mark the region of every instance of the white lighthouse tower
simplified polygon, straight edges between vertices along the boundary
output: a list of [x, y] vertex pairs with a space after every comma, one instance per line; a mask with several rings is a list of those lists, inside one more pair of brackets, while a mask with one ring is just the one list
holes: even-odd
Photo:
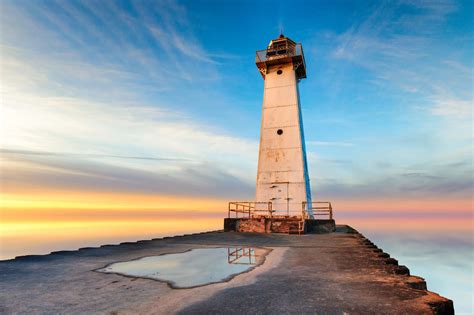
[[256, 188], [256, 202], [271, 202], [274, 213], [301, 214], [302, 204], [308, 218], [313, 218], [312, 206], [307, 207], [303, 205], [311, 205], [311, 192], [307, 164], [302, 116], [298, 88], [298, 82], [306, 77], [306, 68], [302, 45], [297, 43], [281, 34], [277, 39], [272, 40], [265, 50], [257, 51], [256, 64], [264, 80], [264, 90], [260, 142]]
[[306, 67], [302, 46], [281, 34], [278, 39], [273, 39], [265, 50], [257, 51], [256, 56], [256, 64], [264, 80], [264, 90], [256, 187], [256, 198], [252, 201], [232, 201], [228, 203], [228, 214], [224, 221], [224, 231], [271, 233], [326, 233], [335, 231], [336, 227], [331, 202], [325, 201], [312, 201], [305, 148], [303, 125], [301, 108], [298, 89], [299, 80], [306, 78]]

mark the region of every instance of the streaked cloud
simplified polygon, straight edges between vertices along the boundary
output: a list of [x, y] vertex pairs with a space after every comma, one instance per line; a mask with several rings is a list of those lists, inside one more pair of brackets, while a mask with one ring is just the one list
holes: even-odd
[[460, 118], [468, 120], [472, 119], [473, 109], [474, 103], [470, 100], [466, 100], [455, 98], [444, 98], [436, 97], [434, 101], [435, 105], [431, 109], [431, 114], [438, 116], [444, 116], [456, 118]]
[[[469, 91], [469, 82], [472, 81], [473, 70], [468, 53], [470, 45], [468, 39], [463, 37], [456, 39], [458, 46], [466, 48], [456, 53], [446, 51], [445, 42], [437, 36], [445, 26], [446, 20], [459, 8], [455, 1], [403, 1], [396, 3], [388, 1], [378, 2], [369, 7], [370, 11], [365, 18], [355, 23], [345, 32], [334, 37], [338, 43], [331, 54], [333, 58], [350, 62], [364, 68], [373, 73], [373, 77], [369, 82], [378, 86], [383, 89], [393, 89], [394, 85], [405, 92], [415, 94], [426, 103], [427, 112], [436, 115], [450, 113], [467, 114], [468, 109], [466, 103], [472, 103], [472, 95]], [[456, 102], [446, 101], [440, 101], [448, 92], [458, 96], [450, 98]], [[409, 8], [403, 15], [399, 12], [405, 8]], [[457, 61], [445, 60], [451, 57], [459, 59]], [[403, 107], [412, 104], [399, 104]]]
[[124, 156], [116, 155], [96, 154], [66, 153], [37, 151], [19, 150], [0, 149], [0, 155], [29, 155], [61, 157], [78, 158], [110, 158], [125, 159], [140, 160], [163, 161], [185, 161], [191, 161], [187, 159], [175, 158], [156, 157]]
[[369, 174], [359, 181], [345, 181], [334, 177], [326, 178], [314, 178], [313, 180], [317, 185], [317, 190], [313, 193], [327, 199], [343, 199], [347, 198], [364, 199], [368, 199], [372, 197], [389, 199], [398, 197], [405, 200], [414, 200], [441, 199], [452, 200], [458, 198], [461, 200], [469, 200], [474, 192], [474, 184], [472, 178], [472, 161], [468, 159], [453, 163], [439, 163], [435, 165], [413, 165], [411, 168], [404, 171], [385, 167], [377, 167]]
[[94, 157], [84, 157], [61, 155], [19, 155], [10, 154], [2, 157], [1, 173], [2, 177], [2, 192], [7, 193], [17, 193], [26, 192], [37, 187], [41, 187], [46, 190], [92, 192], [104, 192], [148, 194], [224, 198], [246, 198], [253, 193], [252, 185], [210, 164], [201, 163], [190, 165], [174, 166], [171, 170], [156, 164], [172, 163], [168, 160], [149, 160], [145, 163], [141, 162], [141, 169], [102, 162]]

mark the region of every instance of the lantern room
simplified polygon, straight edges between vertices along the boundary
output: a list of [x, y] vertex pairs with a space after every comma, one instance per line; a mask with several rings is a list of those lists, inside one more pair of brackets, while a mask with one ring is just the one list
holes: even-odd
[[268, 67], [281, 64], [292, 63], [295, 71], [296, 77], [298, 80], [306, 78], [306, 68], [302, 45], [281, 34], [277, 39], [271, 40], [266, 50], [260, 50], [256, 52], [256, 64], [263, 78], [265, 78]]

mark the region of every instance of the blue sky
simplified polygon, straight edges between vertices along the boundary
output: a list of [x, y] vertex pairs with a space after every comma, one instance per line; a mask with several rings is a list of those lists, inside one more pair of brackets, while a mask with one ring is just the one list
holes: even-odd
[[[394, 230], [394, 237], [385, 241], [373, 232], [374, 240], [418, 274], [427, 277], [429, 288], [454, 299], [457, 313], [473, 313], [469, 295], [473, 286], [463, 280], [472, 278], [472, 254], [467, 250], [472, 243], [473, 31], [473, 1], [201, 1], [49, 1], [1, 0], [0, 5], [0, 177], [0, 197], [3, 219], [16, 216], [17, 221], [50, 220], [55, 224], [65, 216], [72, 220], [126, 218], [127, 229], [108, 228], [100, 222], [100, 243], [113, 233], [144, 229], [132, 220], [143, 217], [154, 231], [164, 232], [163, 217], [181, 215], [196, 220], [209, 208], [217, 222], [225, 213], [225, 200], [253, 200], [256, 175], [263, 81], [254, 63], [255, 51], [263, 48], [283, 30], [285, 35], [304, 45], [308, 78], [299, 82], [313, 199], [328, 199], [333, 202], [337, 222], [353, 224], [365, 232]], [[49, 235], [54, 241], [67, 240], [72, 228], [61, 228], [62, 235], [28, 226], [22, 228], [12, 227], [29, 233], [28, 246]], [[420, 233], [423, 241], [410, 239], [410, 231]], [[150, 210], [163, 224], [150, 221]], [[93, 226], [86, 226], [90, 238]], [[425, 241], [429, 234], [435, 241]], [[14, 242], [9, 246], [22, 248]]]
[[264, 48], [282, 29], [287, 36], [304, 45], [308, 78], [299, 83], [312, 188], [317, 199], [348, 200], [383, 200], [470, 201], [472, 190], [473, 1], [177, 1], [1, 1], [2, 143], [4, 190], [10, 192], [48, 187], [53, 190], [104, 191], [153, 194], [194, 195], [235, 199], [253, 197], [256, 174], [263, 82], [254, 64], [255, 51]]

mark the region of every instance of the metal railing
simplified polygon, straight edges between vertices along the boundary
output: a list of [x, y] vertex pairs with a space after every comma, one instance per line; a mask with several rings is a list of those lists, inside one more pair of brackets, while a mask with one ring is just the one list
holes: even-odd
[[231, 214], [234, 213], [236, 218], [239, 218], [241, 214], [243, 218], [246, 217], [250, 218], [259, 215], [268, 215], [271, 217], [273, 213], [272, 206], [272, 202], [266, 202], [244, 201], [238, 202], [229, 202], [228, 207], [228, 218], [231, 218]]
[[289, 208], [280, 210], [273, 209], [272, 202], [238, 201], [240, 202], [228, 202], [228, 218], [231, 218], [233, 213], [235, 218], [271, 217], [272, 218], [292, 218], [304, 220], [310, 218], [308, 213], [312, 212], [314, 217], [319, 216], [326, 216], [332, 220], [333, 218], [333, 212], [331, 202], [326, 201], [302, 202], [302, 207], [301, 211], [289, 210]]
[[256, 63], [288, 57], [301, 56], [303, 55], [303, 49], [301, 44], [291, 45], [287, 44], [285, 45], [280, 45], [263, 50], [256, 51]]
[[296, 232], [298, 233], [298, 235], [304, 234], [305, 230], [305, 220], [303, 219], [297, 222], [298, 226], [296, 231], [290, 228], [288, 232], [288, 234], [294, 234]]
[[272, 204], [272, 208], [273, 212], [272, 213], [273, 217], [288, 218], [306, 218], [305, 213], [301, 211], [300, 202], [273, 202]]
[[255, 250], [256, 249], [252, 248], [241, 247], [239, 248], [228, 248], [228, 263], [231, 264], [240, 264], [249, 265], [256, 264], [257, 258], [260, 255], [256, 255]]
[[307, 210], [312, 210], [313, 216], [328, 216], [332, 221], [333, 217], [333, 212], [331, 202], [323, 201], [316, 201], [314, 202], [303, 202], [302, 205], [302, 211], [307, 213], [309, 211]]

